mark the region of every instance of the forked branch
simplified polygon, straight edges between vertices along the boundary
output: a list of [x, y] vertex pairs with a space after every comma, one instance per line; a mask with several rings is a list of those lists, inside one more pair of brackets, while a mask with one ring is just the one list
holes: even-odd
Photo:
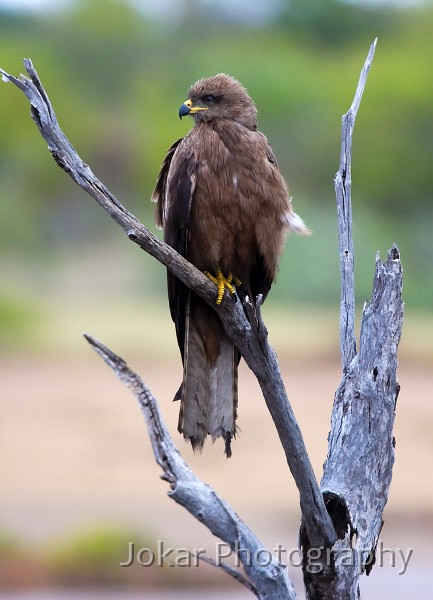
[[[247, 578], [238, 571], [224, 565], [215, 564], [239, 580], [259, 598], [271, 598], [275, 600], [296, 600], [296, 595], [288, 576], [287, 569], [273, 557], [227, 503], [222, 500], [210, 486], [199, 480], [185, 462], [173, 442], [168, 430], [163, 421], [155, 398], [137, 374], [128, 367], [124, 360], [91, 336], [85, 334], [86, 339], [121, 380], [136, 396], [147, 425], [156, 461], [163, 471], [162, 478], [169, 482], [171, 489], [169, 496], [185, 508], [198, 520], [206, 525], [213, 534], [228, 544], [233, 552], [242, 549], [238, 556], [244, 567]], [[263, 556], [263, 552], [270, 557], [269, 564], [264, 565], [249, 557]]]
[[[335, 179], [339, 233], [341, 277], [340, 332], [343, 379], [335, 395], [328, 450], [321, 487], [339, 539], [333, 548], [334, 575], [330, 570], [331, 577], [318, 578], [304, 569], [304, 579], [310, 600], [327, 597], [337, 600], [360, 599], [359, 578], [364, 571], [368, 574], [374, 565], [376, 548], [383, 521], [383, 513], [388, 497], [394, 459], [394, 446], [393, 429], [396, 403], [400, 387], [397, 381], [397, 353], [403, 321], [402, 284], [402, 269], [398, 247], [393, 245], [384, 264], [377, 255], [371, 300], [364, 307], [362, 316], [359, 350], [357, 355], [354, 325], [355, 318], [354, 265], [351, 198], [351, 159], [353, 127], [376, 46], [376, 39], [371, 47], [360, 77], [354, 100], [349, 110], [343, 117], [340, 167]], [[305, 535], [303, 549], [308, 552], [309, 542]]]

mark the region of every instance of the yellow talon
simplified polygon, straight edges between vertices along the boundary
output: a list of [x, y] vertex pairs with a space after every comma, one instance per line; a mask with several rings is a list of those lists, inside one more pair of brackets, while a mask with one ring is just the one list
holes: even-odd
[[[229, 292], [232, 296], [236, 294], [235, 285], [241, 285], [240, 280], [231, 273], [226, 277], [222, 273], [221, 269], [217, 268], [216, 277], [212, 275], [207, 271], [203, 272], [211, 281], [217, 285], [218, 291], [216, 303], [217, 305], [221, 304], [224, 294], [225, 287]], [[234, 282], [234, 285], [231, 283]]]

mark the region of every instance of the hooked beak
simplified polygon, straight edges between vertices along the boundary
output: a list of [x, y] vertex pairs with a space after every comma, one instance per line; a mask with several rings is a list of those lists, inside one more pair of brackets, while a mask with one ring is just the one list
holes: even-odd
[[190, 100], [186, 100], [181, 106], [179, 110], [179, 118], [182, 119], [182, 117], [186, 116], [190, 113], [192, 104], [192, 101]]
[[182, 119], [182, 117], [202, 111], [208, 110], [208, 108], [199, 106], [198, 105], [194, 106], [192, 100], [188, 99], [181, 106], [179, 110], [179, 118]]

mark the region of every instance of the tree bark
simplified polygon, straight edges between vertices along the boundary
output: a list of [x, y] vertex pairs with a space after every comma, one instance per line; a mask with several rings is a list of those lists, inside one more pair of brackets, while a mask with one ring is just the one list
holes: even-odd
[[[397, 381], [397, 350], [400, 338], [403, 315], [403, 305], [401, 301], [402, 281], [402, 270], [398, 248], [393, 245], [384, 264], [377, 256], [371, 300], [364, 307], [362, 317], [359, 352], [351, 362], [335, 395], [328, 450], [321, 487], [339, 536], [344, 538], [336, 553], [336, 569], [342, 574], [331, 588], [333, 598], [357, 598], [359, 593], [358, 586], [358, 576], [365, 571], [369, 573], [374, 564], [376, 547], [383, 522], [382, 517], [391, 483], [395, 441], [393, 435], [393, 428], [397, 399], [400, 387]], [[357, 559], [352, 569], [340, 564], [352, 552]], [[350, 589], [346, 581], [347, 577], [351, 578]]]
[[[215, 286], [203, 274], [155, 236], [128, 211], [95, 176], [78, 155], [60, 128], [47, 95], [30, 60], [23, 61], [30, 78], [12, 76], [0, 69], [4, 81], [11, 81], [29, 98], [32, 115], [56, 162], [79, 185], [94, 198], [135, 243], [162, 263], [217, 311], [226, 331], [259, 381], [267, 407], [273, 419], [289, 466], [299, 491], [302, 516], [300, 539], [303, 555], [304, 580], [308, 596], [313, 599], [326, 598], [359, 598], [359, 575], [371, 570], [390, 484], [394, 457], [392, 430], [399, 387], [397, 381], [397, 352], [403, 317], [401, 296], [402, 272], [398, 249], [393, 245], [384, 264], [377, 258], [372, 298], [363, 311], [359, 351], [357, 355], [354, 328], [354, 259], [351, 208], [351, 146], [354, 123], [375, 49], [375, 41], [365, 62], [352, 106], [343, 118], [340, 167], [335, 180], [339, 229], [339, 243], [342, 286], [340, 312], [340, 331], [343, 378], [335, 396], [328, 450], [321, 487], [317, 484], [299, 428], [288, 400], [275, 353], [269, 345], [258, 298], [256, 309], [249, 303], [233, 302], [227, 294], [219, 308], [215, 305]], [[259, 598], [280, 600], [296, 598], [287, 570], [267, 551], [249, 528], [209, 486], [200, 481], [182, 459], [161, 418], [156, 400], [138, 376], [128, 368], [124, 360], [90, 336], [86, 336], [87, 340], [136, 396], [145, 417], [156, 460], [163, 470], [162, 478], [171, 484], [170, 497], [183, 506], [238, 554], [246, 575], [220, 564]], [[262, 564], [253, 558], [266, 552], [270, 559], [268, 566]], [[347, 552], [360, 559], [347, 564]]]

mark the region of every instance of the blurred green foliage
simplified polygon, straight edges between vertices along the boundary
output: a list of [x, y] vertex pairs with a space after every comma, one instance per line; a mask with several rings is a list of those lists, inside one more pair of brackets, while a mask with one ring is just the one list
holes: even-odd
[[[433, 8], [431, 2], [414, 9], [370, 8], [332, 0], [284, 2], [273, 20], [249, 26], [227, 17], [216, 3], [186, 2], [184, 19], [151, 22], [124, 0], [79, 0], [63, 11], [34, 15], [2, 12], [0, 20], [0, 66], [14, 74], [23, 70], [20, 58], [31, 57], [53, 104], [61, 126], [79, 153], [117, 197], [146, 224], [153, 227], [153, 207], [148, 200], [166, 148], [176, 139], [186, 134], [192, 123], [177, 118], [177, 112], [190, 84], [200, 77], [224, 71], [244, 82], [258, 106], [261, 130], [268, 136], [293, 194], [295, 207], [315, 233], [310, 239], [290, 238], [273, 297], [277, 301], [336, 303], [339, 298], [339, 282], [333, 178], [339, 163], [341, 116], [350, 106], [361, 68], [371, 42], [377, 34], [380, 40], [356, 124], [353, 154], [353, 192], [357, 291], [360, 301], [369, 295], [376, 250], [384, 255], [394, 241], [400, 246], [405, 267], [405, 299], [412, 306], [431, 308], [433, 289], [430, 233], [432, 220], [433, 84], [431, 62], [433, 54]], [[164, 272], [152, 260], [132, 259], [120, 233], [52, 161], [28, 114], [27, 100], [11, 85], [0, 85], [0, 209], [1, 293], [8, 299], [25, 289], [26, 301], [45, 288], [49, 272], [53, 281], [62, 269], [61, 256], [72, 255], [82, 247], [103, 249], [109, 263], [110, 253], [123, 254], [125, 261], [137, 260], [135, 274], [131, 274], [129, 293], [148, 293], [150, 280], [158, 279], [153, 293], [160, 295], [164, 288]], [[0, 311], [0, 324], [7, 321], [10, 310], [5, 300]], [[138, 270], [149, 271], [141, 286], [136, 283]], [[11, 313], [14, 320], [22, 308]]]
[[[153, 556], [158, 556], [154, 533], [112, 524], [96, 524], [71, 534], [67, 534], [53, 540], [36, 543], [30, 543], [6, 532], [0, 531], [0, 558], [2, 565], [0, 572], [0, 583], [2, 590], [18, 593], [22, 590], [31, 589], [87, 588], [96, 586], [103, 589], [117, 590], [120, 598], [124, 596], [123, 591], [134, 588], [147, 589], [154, 587], [188, 585], [185, 569], [162, 568], [155, 562], [144, 569], [136, 561], [129, 568], [122, 568], [119, 563], [127, 561], [132, 541], [136, 554], [142, 549], [141, 558], [149, 562]], [[166, 567], [166, 562], [161, 566]]]
[[21, 549], [19, 541], [9, 532], [5, 532], [0, 530], [0, 558], [7, 556], [19, 554]]
[[152, 536], [147, 539], [141, 534], [108, 525], [98, 525], [92, 528], [80, 531], [65, 539], [53, 544], [48, 554], [53, 565], [69, 569], [73, 571], [85, 568], [91, 570], [97, 567], [117, 567], [122, 560], [126, 560], [130, 541], [134, 541], [138, 548], [144, 547], [149, 548], [152, 552], [156, 550], [154, 542], [149, 542]]

